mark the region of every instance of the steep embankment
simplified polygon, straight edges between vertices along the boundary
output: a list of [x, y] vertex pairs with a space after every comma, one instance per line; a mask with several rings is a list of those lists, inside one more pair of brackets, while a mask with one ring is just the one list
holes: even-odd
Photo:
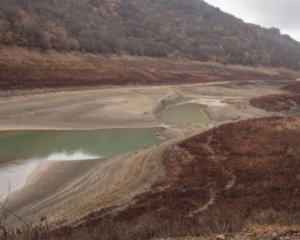
[[283, 90], [290, 92], [291, 93], [278, 94], [259, 97], [251, 99], [250, 100], [250, 104], [254, 106], [255, 107], [263, 109], [270, 112], [278, 112], [284, 114], [295, 115], [300, 114], [300, 81], [295, 81], [297, 82], [292, 82], [283, 86], [282, 89]]
[[257, 80], [291, 80], [297, 78], [297, 72], [289, 70], [269, 68], [226, 65], [185, 60], [175, 60], [171, 58], [162, 58], [134, 57], [126, 55], [121, 56], [113, 55], [108, 56], [76, 52], [66, 53], [61, 53], [53, 51], [40, 52], [40, 51], [14, 47], [0, 47], [0, 90], [18, 90], [44, 88], [53, 88], [108, 85], [146, 85], [179, 84], [222, 81]]
[[300, 82], [298, 78], [298, 81], [290, 84], [288, 84], [282, 88], [284, 89], [282, 90], [286, 90], [289, 91], [293, 93], [300, 93]]
[[79, 239], [84, 236], [100, 236], [104, 239], [148, 239], [152, 237], [185, 236], [189, 235], [206, 234], [214, 232], [228, 232], [240, 230], [246, 222], [255, 222], [272, 224], [295, 225], [300, 225], [300, 195], [299, 191], [300, 183], [300, 118], [265, 118], [224, 125], [220, 127], [177, 143], [172, 143], [166, 146], [161, 156], [165, 170], [165, 176], [153, 184], [150, 190], [136, 196], [129, 202], [109, 208], [105, 208], [86, 217], [80, 221], [80, 225], [61, 229], [54, 236], [62, 235], [71, 239]]
[[279, 112], [287, 114], [300, 114], [300, 94], [281, 94], [279, 95], [272, 95], [255, 98], [250, 100], [250, 104], [256, 107], [272, 112]]

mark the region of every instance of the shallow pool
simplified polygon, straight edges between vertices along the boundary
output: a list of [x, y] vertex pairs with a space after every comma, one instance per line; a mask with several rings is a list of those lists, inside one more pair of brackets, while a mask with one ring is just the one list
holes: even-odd
[[164, 111], [160, 114], [160, 118], [166, 123], [168, 124], [181, 125], [192, 124], [201, 123], [205, 123], [209, 122], [207, 116], [203, 113], [201, 109], [203, 106], [199, 104], [195, 103], [185, 103], [187, 104], [182, 104], [170, 106]]

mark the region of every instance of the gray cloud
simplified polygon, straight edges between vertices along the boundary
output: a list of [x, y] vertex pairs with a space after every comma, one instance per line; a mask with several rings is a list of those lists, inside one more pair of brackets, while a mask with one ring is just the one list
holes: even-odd
[[275, 27], [280, 28], [282, 32], [290, 35], [294, 38], [300, 41], [300, 0], [205, 0], [206, 2], [215, 6], [226, 12], [230, 13], [242, 19], [247, 22], [258, 24], [265, 27]]

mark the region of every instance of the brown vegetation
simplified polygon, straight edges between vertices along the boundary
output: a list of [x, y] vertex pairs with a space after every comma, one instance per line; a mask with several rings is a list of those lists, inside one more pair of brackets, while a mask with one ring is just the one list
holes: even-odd
[[287, 85], [283, 87], [283, 90], [289, 91], [295, 93], [300, 93], [300, 81], [296, 82], [290, 84], [287, 84]]
[[178, 60], [162, 58], [133, 57], [129, 56], [105, 56], [75, 52], [66, 54], [53, 51], [41, 52], [22, 48], [4, 47], [0, 48], [0, 89], [4, 90], [11, 89], [55, 88], [66, 87], [94, 86], [109, 85], [127, 85], [134, 84], [141, 85], [178, 84], [223, 81], [256, 80], [283, 80], [296, 78], [295, 72], [282, 69], [262, 68], [257, 68], [216, 64], [217, 63], [203, 63], [185, 60]]
[[275, 112], [279, 112], [291, 114], [299, 114], [300, 112], [300, 94], [281, 94], [277, 95], [266, 96], [255, 98], [250, 100], [251, 105], [252, 105], [259, 108], [264, 109], [268, 111]]
[[272, 210], [283, 213], [290, 213], [291, 221], [299, 224], [299, 212], [300, 208], [299, 201], [300, 196], [298, 191], [300, 184], [299, 178], [300, 168], [299, 162], [300, 136], [300, 119], [290, 119], [268, 118], [260, 120], [251, 120], [235, 124], [229, 124], [200, 135], [190, 138], [167, 150], [163, 159], [166, 169], [166, 179], [153, 187], [153, 191], [138, 197], [135, 204], [118, 214], [117, 219], [124, 220], [150, 218], [154, 219], [167, 218], [171, 221], [173, 214], [188, 217], [190, 225], [194, 220], [211, 227], [211, 231], [218, 230], [220, 222], [230, 230], [235, 230], [246, 220], [254, 216], [261, 211]]
[[296, 69], [300, 69], [300, 44], [287, 35], [282, 35], [279, 29], [274, 28], [268, 29], [252, 24], [247, 24], [231, 15], [226, 14], [202, 1], [160, 0], [82, 0], [48, 1], [0, 0], [0, 44], [24, 46], [43, 49], [55, 49], [65, 51], [77, 50], [98, 53], [113, 53], [117, 54], [124, 53], [132, 55], [159, 57], [172, 56], [178, 58], [186, 58], [203, 61], [214, 61], [224, 63], [252, 65], [279, 66]]

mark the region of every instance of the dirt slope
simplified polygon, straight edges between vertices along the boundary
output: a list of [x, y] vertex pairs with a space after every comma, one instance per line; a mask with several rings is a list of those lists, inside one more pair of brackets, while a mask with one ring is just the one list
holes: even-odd
[[[37, 168], [29, 177], [25, 186], [21, 189], [10, 194], [8, 202], [6, 207], [15, 213], [26, 222], [31, 222], [38, 223], [41, 216], [46, 216], [49, 224], [60, 222], [66, 224], [74, 221], [98, 209], [107, 208], [130, 201], [132, 197], [149, 190], [149, 187], [163, 177], [163, 168], [160, 163], [160, 147], [155, 145], [156, 152], [153, 154], [151, 148], [143, 150], [139, 153], [131, 153], [122, 155], [115, 157], [96, 160], [76, 161], [65, 161], [41, 162]], [[20, 225], [20, 222], [13, 216], [8, 213], [6, 223], [14, 225]]]
[[250, 104], [256, 107], [272, 112], [279, 112], [287, 114], [300, 114], [300, 94], [282, 94], [280, 95], [272, 95], [255, 98], [250, 100]]
[[172, 58], [158, 58], [111, 55], [110, 56], [77, 52], [63, 53], [52, 51], [41, 52], [36, 50], [30, 50], [25, 48], [11, 47], [0, 47], [0, 90], [22, 90], [27, 89], [50, 88], [82, 87], [87, 86], [132, 85], [151, 85], [174, 84], [198, 83], [202, 82], [250, 80], [290, 80], [295, 79], [299, 74], [290, 70], [271, 68], [225, 65], [214, 63], [206, 63], [187, 60], [180, 60]]
[[[79, 236], [97, 236], [101, 233], [102, 239], [148, 239], [152, 237], [165, 237], [207, 234], [214, 232], [229, 232], [241, 230], [246, 223], [253, 222], [299, 226], [300, 222], [300, 151], [300, 118], [269, 118], [246, 121], [232, 124], [228, 124], [182, 141], [176, 144], [171, 144], [165, 148], [162, 158], [165, 170], [165, 177], [152, 185], [151, 190], [138, 195], [133, 198], [130, 205], [126, 204], [104, 209], [87, 216], [76, 226], [61, 229], [54, 235], [74, 239]], [[108, 231], [111, 227], [113, 222], [113, 231]]]
[[282, 88], [284, 89], [282, 90], [286, 90], [289, 91], [293, 93], [300, 93], [300, 81], [296, 81], [298, 82], [294, 82], [290, 84], [288, 84]]

